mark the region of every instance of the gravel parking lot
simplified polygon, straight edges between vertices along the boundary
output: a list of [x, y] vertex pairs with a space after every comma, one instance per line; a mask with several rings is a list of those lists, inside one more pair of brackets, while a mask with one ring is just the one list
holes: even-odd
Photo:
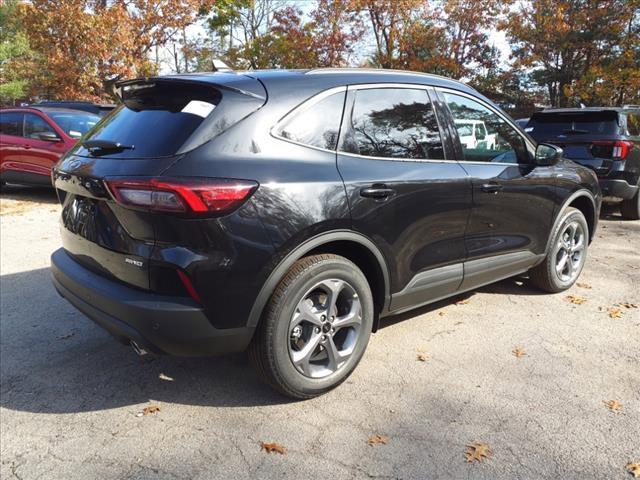
[[[291, 402], [262, 385], [242, 355], [215, 359], [138, 358], [56, 295], [49, 278], [49, 256], [60, 244], [57, 221], [59, 209], [52, 191], [10, 187], [1, 195], [0, 324], [0, 477], [4, 479], [240, 479], [244, 478], [561, 479], [633, 479], [625, 465], [640, 460], [640, 308], [640, 236], [640, 222], [624, 222], [612, 211], [602, 219], [579, 285], [564, 294], [547, 295], [531, 289], [520, 279], [510, 279], [472, 293], [385, 321], [373, 338], [361, 364], [347, 382], [328, 395], [307, 402]], [[464, 454], [467, 444], [486, 443], [493, 453], [482, 462], [467, 462]], [[284, 454], [264, 452], [260, 442], [274, 442], [284, 447]], [[387, 443], [368, 445], [368, 438], [380, 434]], [[145, 407], [159, 406], [158, 412], [143, 414]]]

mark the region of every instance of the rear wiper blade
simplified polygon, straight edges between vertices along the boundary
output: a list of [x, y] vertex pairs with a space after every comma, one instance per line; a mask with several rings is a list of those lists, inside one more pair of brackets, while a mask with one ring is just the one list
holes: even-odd
[[567, 129], [562, 131], [565, 134], [586, 134], [590, 132], [588, 130], [580, 129]]
[[107, 140], [87, 140], [81, 144], [86, 148], [93, 154], [99, 154], [102, 152], [106, 153], [109, 152], [117, 152], [125, 150], [134, 150], [136, 146], [132, 145], [125, 145], [118, 142]]

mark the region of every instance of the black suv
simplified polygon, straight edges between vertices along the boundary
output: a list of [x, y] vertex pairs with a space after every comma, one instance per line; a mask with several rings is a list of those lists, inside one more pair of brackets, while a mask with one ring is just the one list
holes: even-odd
[[550, 143], [561, 147], [564, 151], [564, 156], [595, 171], [599, 179], [602, 192], [607, 201], [620, 202], [620, 208], [623, 218], [634, 220], [640, 219], [640, 106], [629, 106], [623, 108], [599, 107], [564, 109], [549, 109], [536, 113], [532, 116], [525, 129], [536, 141]]
[[379, 319], [528, 271], [533, 285], [554, 293], [570, 287], [581, 272], [597, 223], [601, 197], [594, 171], [563, 159], [557, 147], [536, 144], [490, 101], [463, 84], [440, 77], [399, 71], [329, 70], [197, 74], [128, 81], [119, 86], [125, 104], [101, 122], [58, 164], [52, 176], [62, 205], [62, 247], [52, 255], [53, 282], [61, 295], [117, 338], [141, 350], [178, 355], [206, 355], [247, 350], [260, 375], [281, 392], [296, 398], [310, 398], [339, 385], [355, 368]]

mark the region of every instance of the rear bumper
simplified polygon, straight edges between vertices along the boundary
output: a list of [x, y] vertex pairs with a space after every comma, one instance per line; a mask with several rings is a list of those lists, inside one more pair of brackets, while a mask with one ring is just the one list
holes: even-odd
[[135, 289], [102, 277], [88, 270], [79, 264], [62, 248], [52, 254], [51, 261], [52, 280], [57, 291], [75, 307], [122, 342], [127, 344], [132, 340], [149, 351], [180, 356], [205, 356], [244, 351], [250, 342], [254, 332], [254, 328], [215, 329], [196, 302], [188, 298], [163, 296]]
[[639, 187], [636, 185], [632, 185], [623, 179], [599, 179], [600, 188], [604, 197], [615, 197], [625, 199], [632, 199], [638, 191]]

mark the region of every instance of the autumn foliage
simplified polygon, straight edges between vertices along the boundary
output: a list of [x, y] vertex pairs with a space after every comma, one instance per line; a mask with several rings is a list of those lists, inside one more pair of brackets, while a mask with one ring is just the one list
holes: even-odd
[[[640, 0], [168, 0], [5, 0], [22, 23], [23, 31], [16, 33], [16, 22], [0, 15], [1, 28], [12, 33], [3, 36], [0, 51], [0, 76], [15, 99], [24, 92], [39, 98], [107, 99], [116, 79], [170, 71], [181, 72], [212, 70], [213, 59], [221, 59], [237, 69], [366, 66], [430, 72], [463, 80], [504, 104], [527, 105], [532, 108], [535, 102], [557, 106], [640, 103]], [[496, 43], [496, 31], [508, 41], [511, 54], [507, 62]], [[199, 25], [198, 34], [189, 33], [190, 26]]]
[[39, 67], [34, 73], [34, 83], [44, 91], [38, 93], [52, 97], [95, 99], [102, 97], [111, 80], [123, 77], [140, 76], [156, 73], [156, 66], [151, 59], [152, 50], [167, 43], [178, 30], [194, 23], [198, 12], [213, 5], [213, 0], [161, 0], [153, 2], [142, 0], [32, 0], [23, 10], [25, 28], [32, 48], [39, 52], [41, 59]]

